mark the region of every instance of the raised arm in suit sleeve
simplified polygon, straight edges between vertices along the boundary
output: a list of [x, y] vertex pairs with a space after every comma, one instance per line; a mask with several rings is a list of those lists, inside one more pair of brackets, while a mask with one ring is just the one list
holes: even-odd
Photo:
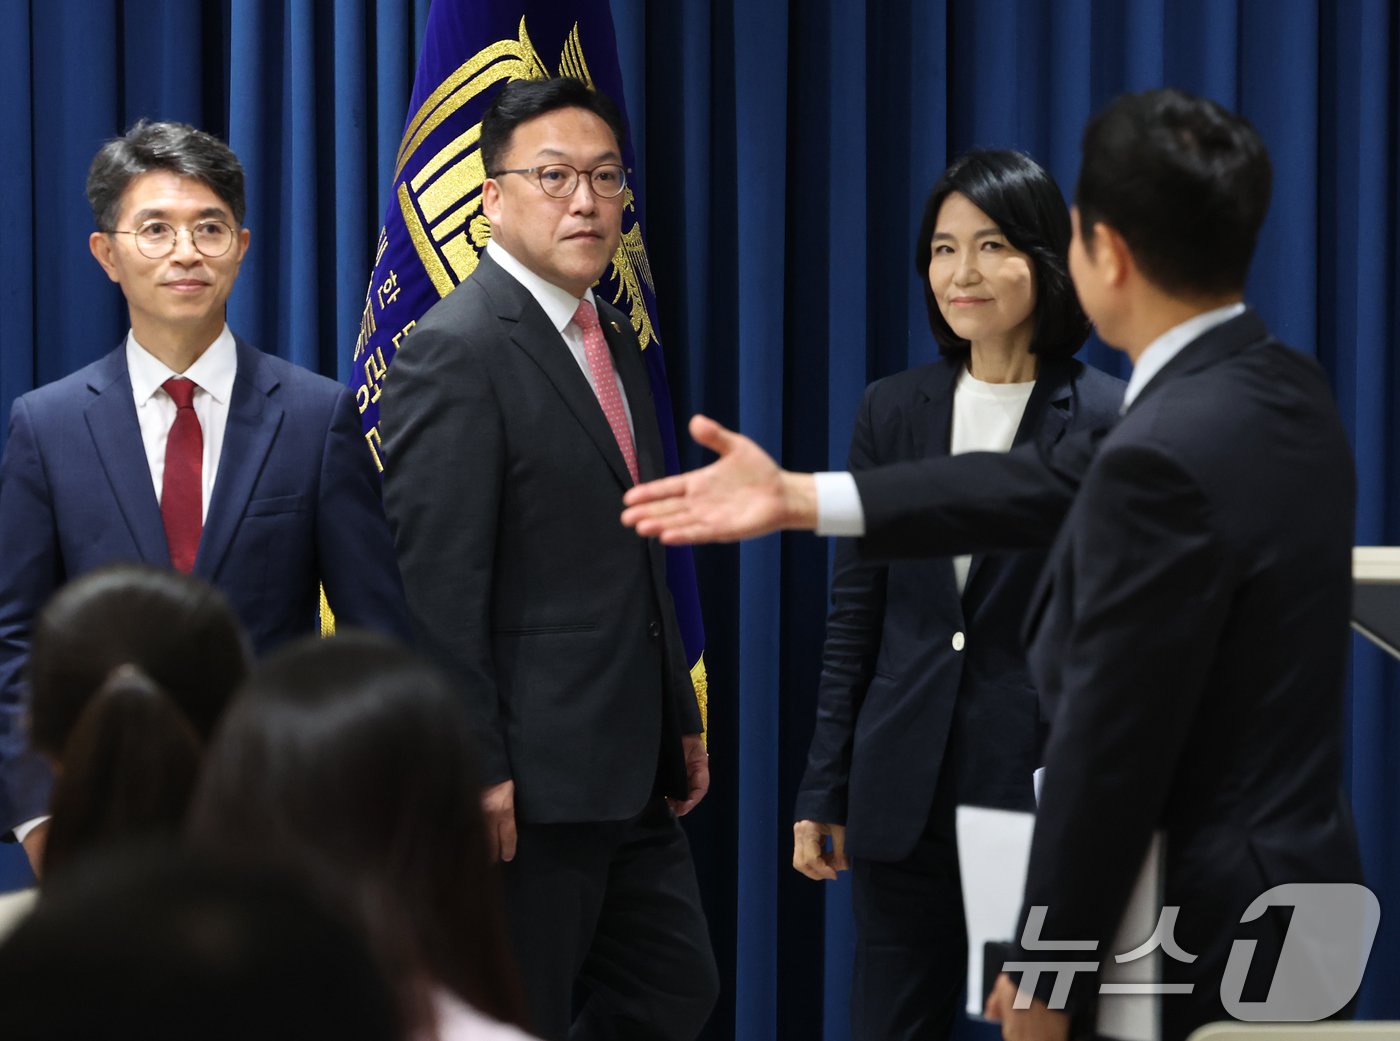
[[[828, 616], [817, 699], [817, 718], [807, 764], [796, 801], [794, 819], [844, 825], [847, 821], [847, 795], [856, 717], [871, 678], [881, 639], [887, 576], [887, 566], [863, 560], [853, 539], [837, 540], [831, 585], [831, 608]], [[870, 413], [872, 393], [867, 389], [855, 421], [847, 469], [859, 471], [880, 465]]]
[[348, 389], [342, 388], [332, 410], [322, 457], [317, 508], [317, 569], [338, 624], [375, 630], [411, 643], [413, 634], [393, 542], [385, 515], [378, 478], [364, 439], [354, 400]]
[[1105, 431], [1097, 430], [1069, 434], [1051, 447], [1030, 443], [1005, 454], [980, 452], [891, 464], [854, 474], [865, 517], [865, 536], [858, 543], [862, 556], [875, 560], [939, 556], [1046, 547], [1052, 542]]
[[[1132, 445], [1106, 450], [1080, 494], [1075, 513], [1073, 619], [1062, 645], [1044, 650], [1061, 658], [1062, 691], [1047, 750], [1046, 776], [1033, 839], [1025, 905], [1048, 908], [1041, 937], [1048, 940], [1097, 940], [1100, 958], [1110, 943], [1181, 764], [1182, 751], [1205, 688], [1229, 608], [1233, 578], [1204, 494], [1180, 465], [1155, 447]], [[1071, 1008], [1095, 981], [1077, 976]], [[1057, 958], [1052, 951], [1020, 952], [1029, 961]], [[1054, 975], [1042, 975], [1037, 994], [1046, 999]], [[1065, 951], [1058, 958], [1084, 961], [1084, 951]]]
[[46, 811], [52, 780], [50, 771], [39, 755], [28, 748], [28, 694], [23, 677], [35, 616], [59, 583], [62, 569], [48, 479], [25, 402], [21, 397], [12, 408], [8, 438], [0, 468], [0, 636], [0, 834]]
[[474, 356], [457, 337], [421, 323], [395, 356], [381, 403], [381, 426], [385, 439], [385, 499], [418, 646], [445, 669], [458, 686], [471, 715], [483, 761], [483, 782], [490, 787], [512, 777], [505, 745], [491, 643], [491, 605], [499, 514], [502, 504], [505, 447], [500, 408], [488, 373], [474, 363]]

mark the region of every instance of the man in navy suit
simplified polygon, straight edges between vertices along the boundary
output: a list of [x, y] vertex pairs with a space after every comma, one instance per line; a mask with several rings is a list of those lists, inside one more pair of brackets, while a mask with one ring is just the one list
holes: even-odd
[[[1108, 432], [1067, 437], [1053, 448], [908, 462], [853, 475], [797, 475], [778, 470], [753, 443], [698, 417], [691, 431], [724, 457], [711, 468], [629, 492], [627, 521], [670, 542], [747, 537], [779, 528], [845, 528], [873, 556], [928, 555], [1053, 544], [1027, 619], [1030, 664], [1052, 724], [1024, 900], [1016, 964], [1044, 967], [1016, 982], [1002, 974], [987, 1005], [1009, 1041], [1062, 1041], [1099, 995], [1093, 966], [1125, 952], [1109, 949], [1155, 829], [1165, 834], [1162, 949], [1161, 1038], [1180, 1041], [1201, 1024], [1227, 1018], [1320, 1018], [1346, 1012], [1368, 952], [1359, 854], [1342, 788], [1343, 685], [1348, 647], [1355, 476], [1347, 440], [1322, 372], [1310, 358], [1279, 343], [1242, 300], [1249, 261], [1270, 199], [1271, 169], [1262, 141], [1246, 121], [1203, 99], [1163, 89], [1121, 98], [1091, 123], [1085, 133], [1069, 263], [1079, 297], [1104, 338], [1134, 360], [1122, 419]], [[1254, 906], [1267, 891], [1297, 884], [1316, 901], [1338, 893], [1347, 906], [1340, 937], [1299, 894], [1292, 922], [1279, 908]]]
[[225, 305], [248, 247], [242, 167], [226, 144], [187, 125], [142, 122], [98, 151], [86, 187], [98, 229], [88, 240], [94, 257], [127, 298], [131, 329], [117, 349], [89, 366], [15, 400], [0, 475], [0, 778], [0, 835], [13, 829], [37, 866], [42, 848], [50, 771], [26, 745], [24, 669], [34, 617], [53, 591], [69, 578], [113, 562], [142, 561], [194, 573], [221, 589], [237, 612], [258, 652], [317, 630], [320, 584], [340, 622], [409, 638], [410, 626], [391, 539], [352, 395], [341, 385], [259, 351], [234, 336], [225, 322]]

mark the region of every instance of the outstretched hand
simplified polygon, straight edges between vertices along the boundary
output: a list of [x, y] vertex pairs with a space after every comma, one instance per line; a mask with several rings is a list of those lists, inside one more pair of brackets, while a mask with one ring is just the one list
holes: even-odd
[[688, 429], [696, 442], [720, 455], [714, 463], [696, 470], [636, 486], [625, 494], [622, 522], [645, 537], [657, 537], [665, 544], [728, 542], [758, 537], [782, 529], [814, 529], [817, 523], [815, 487], [811, 474], [793, 474], [781, 469], [755, 442], [700, 414], [691, 419]]

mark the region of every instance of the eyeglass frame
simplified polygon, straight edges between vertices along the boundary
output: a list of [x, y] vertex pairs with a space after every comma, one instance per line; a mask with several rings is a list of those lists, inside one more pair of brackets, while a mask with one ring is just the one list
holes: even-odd
[[[569, 199], [576, 192], [583, 178], [587, 176], [590, 191], [599, 198], [611, 200], [619, 197], [626, 191], [628, 175], [633, 171], [617, 162], [599, 164], [588, 170], [581, 170], [566, 163], [549, 163], [527, 168], [500, 169], [488, 175], [493, 178], [510, 173], [522, 175], [534, 174], [537, 183], [542, 193], [551, 198], [560, 199]], [[546, 190], [540, 175], [541, 171], [553, 168], [564, 168], [572, 171], [575, 176], [574, 184], [571, 190], [561, 195], [555, 195]], [[593, 181], [593, 173], [606, 167], [615, 167], [621, 171], [621, 186], [615, 195], [605, 195], [597, 191]]]
[[[207, 259], [217, 259], [226, 255], [230, 251], [237, 236], [238, 228], [219, 218], [210, 218], [199, 219], [193, 226], [189, 225], [175, 226], [172, 222], [159, 218], [153, 218], [144, 222], [136, 229], [109, 229], [107, 234], [133, 234], [136, 249], [144, 258], [154, 260], [163, 259], [173, 254], [178, 246], [181, 233], [187, 234], [193, 249], [201, 256]], [[157, 256], [151, 256], [141, 248], [140, 235], [143, 230], [153, 224], [168, 224], [175, 232], [169, 248]], [[206, 224], [220, 224], [229, 231], [228, 244], [222, 252], [215, 254], [205, 253], [200, 247], [194, 236], [194, 228]]]

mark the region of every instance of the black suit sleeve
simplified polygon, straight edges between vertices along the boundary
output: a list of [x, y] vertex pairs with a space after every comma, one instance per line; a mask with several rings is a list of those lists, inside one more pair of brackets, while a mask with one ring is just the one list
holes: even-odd
[[385, 495], [418, 646], [447, 670], [460, 689], [473, 721], [483, 759], [483, 782], [490, 785], [512, 777], [504, 740], [491, 644], [491, 603], [505, 451], [501, 410], [489, 376], [458, 336], [421, 323], [395, 356], [381, 404], [382, 425], [386, 434]]
[[[817, 702], [817, 718], [806, 769], [796, 802], [794, 818], [844, 825], [847, 819], [847, 793], [856, 719], [873, 671], [881, 640], [888, 567], [863, 560], [853, 539], [839, 539], [836, 546], [831, 585], [831, 608], [828, 616]], [[868, 388], [856, 417], [847, 467], [854, 472], [880, 465], [871, 411], [871, 393]]]
[[866, 534], [859, 542], [861, 555], [873, 560], [939, 556], [1046, 547], [1052, 542], [1105, 431], [1074, 432], [1052, 446], [1027, 444], [1007, 453], [972, 453], [892, 464], [854, 474], [865, 518]]
[[[1031, 906], [1046, 906], [1043, 940], [1098, 940], [1097, 959], [1104, 958], [1179, 769], [1181, 756], [1230, 609], [1232, 580], [1205, 494], [1178, 464], [1154, 447], [1129, 446], [1105, 452], [1081, 493], [1076, 508], [1073, 579], [1074, 624], [1060, 653], [1065, 696], [1052, 724], [1044, 790], [1035, 827], [1022, 921]], [[1085, 951], [1020, 951], [1026, 960], [1085, 960]], [[1093, 980], [1077, 976], [1071, 1006], [1083, 1000]], [[1044, 975], [1038, 994], [1047, 998], [1054, 976]]]

